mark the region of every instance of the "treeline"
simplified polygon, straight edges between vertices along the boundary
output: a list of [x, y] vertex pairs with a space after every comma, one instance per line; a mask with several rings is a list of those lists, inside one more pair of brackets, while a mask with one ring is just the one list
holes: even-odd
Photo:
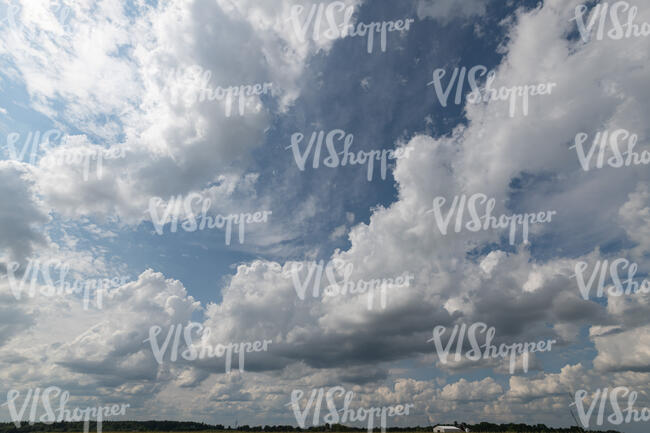
[[[467, 424], [466, 425], [472, 433], [510, 432], [514, 432], [518, 433], [522, 432], [541, 433], [582, 433], [586, 431], [583, 428], [575, 426], [564, 428], [559, 428], [549, 427], [543, 424], [532, 425], [511, 423], [507, 424], [496, 424], [483, 422], [475, 425]], [[588, 433], [620, 433], [620, 432], [613, 430], [602, 431], [598, 430], [589, 430]]]
[[[102, 431], [107, 432], [182, 432], [205, 431], [298, 432], [321, 432], [325, 431], [338, 432], [365, 432], [368, 428], [356, 427], [351, 427], [339, 424], [302, 428], [289, 425], [242, 426], [234, 427], [193, 422], [165, 421], [157, 421], [102, 421]], [[517, 433], [531, 432], [538, 433], [584, 433], [583, 429], [579, 427], [561, 428], [554, 428], [541, 424], [534, 425], [520, 424], [495, 424], [483, 422], [475, 425], [464, 424], [471, 432], [482, 433], [510, 432]], [[24, 423], [18, 428], [12, 423], [0, 423], [0, 433], [60, 432], [83, 432], [83, 422], [59, 422], [50, 424], [38, 423], [31, 425]], [[390, 427], [385, 430], [389, 432], [432, 432], [432, 426], [416, 427]], [[89, 426], [89, 433], [97, 432], [96, 422], [90, 421]], [[603, 431], [589, 430], [589, 433], [621, 433], [613, 430]], [[373, 432], [380, 432], [380, 428], [375, 428]]]
[[[123, 432], [130, 431], [134, 432], [157, 431], [186, 431], [229, 430], [223, 426], [192, 422], [164, 421], [102, 421], [102, 430], [108, 432]], [[0, 423], [0, 433], [18, 433], [41, 432], [83, 432], [84, 426], [84, 422], [56, 422], [51, 424], [39, 423], [32, 425], [23, 422], [18, 429], [14, 423]], [[89, 433], [97, 430], [96, 422], [89, 421]]]

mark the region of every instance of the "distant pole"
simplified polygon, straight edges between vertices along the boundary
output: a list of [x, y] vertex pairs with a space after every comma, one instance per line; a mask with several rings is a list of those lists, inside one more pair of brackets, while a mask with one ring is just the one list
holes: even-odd
[[[584, 431], [583, 427], [582, 426], [578, 421], [575, 416], [571, 407], [571, 406], [575, 404], [575, 402], [570, 404], [569, 405], [569, 410], [571, 415], [577, 426], [579, 430]], [[571, 399], [575, 398], [573, 396], [573, 395], [569, 394]]]

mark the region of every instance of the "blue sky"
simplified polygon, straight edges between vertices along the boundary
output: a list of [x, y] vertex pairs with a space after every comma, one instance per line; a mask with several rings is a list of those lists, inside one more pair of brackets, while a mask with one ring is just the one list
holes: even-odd
[[[4, 199], [0, 205], [0, 356], [5, 395], [9, 390], [53, 386], [69, 389], [75, 403], [113, 401], [132, 405], [124, 419], [177, 419], [232, 424], [235, 417], [250, 424], [297, 423], [287, 406], [292, 390], [340, 386], [354, 391], [361, 407], [414, 403], [414, 413], [389, 420], [396, 425], [434, 424], [456, 420], [572, 425], [568, 409], [571, 392], [624, 386], [639, 391], [638, 407], [648, 406], [648, 293], [582, 297], [575, 274], [578, 263], [595, 264], [623, 260], [635, 265], [638, 282], [649, 274], [648, 162], [615, 166], [616, 146], [624, 153], [631, 135], [637, 137], [636, 152], [642, 153], [648, 144], [648, 37], [582, 38], [576, 24], [577, 1], [408, 0], [345, 0], [354, 24], [414, 19], [408, 30], [388, 32], [385, 52], [377, 39], [370, 54], [364, 37], [325, 38], [326, 20], [317, 39], [310, 28], [304, 40], [292, 23], [293, 0], [261, 4], [247, 0], [144, 2], [2, 2], [0, 46], [0, 184]], [[509, 372], [505, 359], [442, 363], [430, 339], [433, 327], [474, 323], [495, 327], [498, 344], [556, 339], [552, 352], [531, 355], [529, 371]], [[147, 339], [151, 329], [192, 321], [212, 330], [201, 344], [273, 340], [270, 351], [247, 355], [245, 372], [224, 374], [223, 360], [157, 361]], [[508, 229], [441, 231], [431, 210], [436, 199], [478, 195], [494, 199], [496, 216], [555, 211], [551, 221], [531, 225], [528, 243], [509, 241]], [[529, 97], [529, 112], [509, 115], [507, 102], [466, 103], [467, 85], [461, 101], [443, 106], [430, 82], [435, 69], [444, 69], [443, 87], [456, 68], [481, 66], [495, 72], [495, 88], [555, 83], [551, 94]], [[301, 171], [290, 147], [294, 134], [303, 133], [302, 151], [313, 133], [340, 130], [353, 136], [351, 151], [405, 151], [408, 157], [390, 160], [386, 178], [366, 179], [366, 166], [313, 167], [311, 154]], [[300, 299], [296, 282], [318, 261], [348, 263], [352, 282], [413, 275], [409, 286], [389, 285], [386, 306], [368, 309], [365, 294]], [[67, 265], [70, 280], [122, 277], [126, 283], [108, 288], [102, 307], [84, 308], [81, 295], [15, 297], [15, 277], [29, 282], [28, 263]], [[194, 214], [210, 199], [209, 216], [271, 211], [266, 222], [246, 224], [244, 243], [238, 241], [236, 223], [228, 246], [223, 229], [157, 231], [154, 209], [160, 216], [171, 198], [195, 196]], [[210, 88], [272, 83], [273, 92], [246, 97], [244, 114], [226, 115], [226, 101], [176, 99], [201, 83], [196, 74], [210, 73]], [[574, 143], [580, 133], [588, 134], [587, 151], [597, 131], [628, 132], [607, 150], [604, 167], [582, 170]], [[38, 159], [14, 158], [9, 145], [17, 135], [16, 151], [25, 149], [27, 137], [54, 131], [57, 139], [39, 148]], [[86, 177], [82, 162], [56, 163], [70, 155], [111, 151], [123, 156], [104, 158], [101, 177], [93, 159]], [[650, 21], [650, 10], [643, 4], [621, 3], [620, 16], [637, 6], [636, 24]], [[645, 432], [643, 422], [611, 427], [627, 432]], [[45, 276], [36, 277], [31, 284], [46, 288]], [[181, 222], [189, 215], [183, 207], [175, 213]], [[332, 283], [323, 271], [321, 288]]]

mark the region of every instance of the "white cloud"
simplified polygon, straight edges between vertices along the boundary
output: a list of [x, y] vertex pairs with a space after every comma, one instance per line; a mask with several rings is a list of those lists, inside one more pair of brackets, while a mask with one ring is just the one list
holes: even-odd
[[491, 378], [488, 377], [480, 381], [470, 382], [462, 378], [458, 382], [447, 385], [443, 388], [440, 394], [440, 398], [447, 400], [474, 401], [486, 401], [497, 397], [503, 393], [503, 388]]
[[0, 250], [8, 251], [9, 260], [21, 261], [30, 256], [37, 246], [45, 246], [50, 242], [41, 227], [50, 220], [46, 209], [35, 193], [33, 172], [27, 165], [11, 161], [0, 161], [0, 180], [2, 200], [0, 200]]

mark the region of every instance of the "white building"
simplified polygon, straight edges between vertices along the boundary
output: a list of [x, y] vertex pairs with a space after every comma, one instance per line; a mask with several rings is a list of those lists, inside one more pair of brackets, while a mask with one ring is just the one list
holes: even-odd
[[446, 426], [442, 425], [434, 427], [433, 432], [435, 433], [456, 432], [462, 432], [464, 431], [459, 428], [454, 426]]

